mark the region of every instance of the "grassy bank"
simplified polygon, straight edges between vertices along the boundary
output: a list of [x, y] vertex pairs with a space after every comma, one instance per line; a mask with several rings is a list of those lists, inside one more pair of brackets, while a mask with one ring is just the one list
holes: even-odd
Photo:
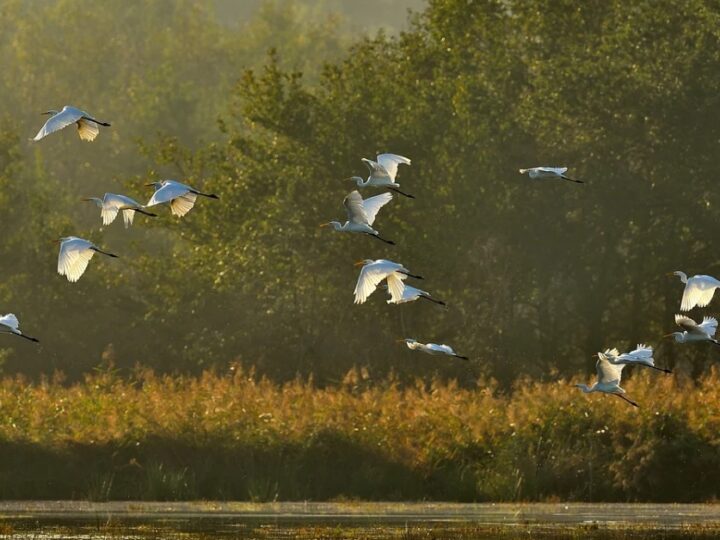
[[192, 499], [277, 500], [322, 500], [342, 498], [476, 501], [499, 500], [708, 501], [716, 498], [720, 489], [720, 395], [717, 371], [696, 382], [650, 373], [636, 373], [626, 386], [643, 408], [636, 410], [615, 397], [581, 394], [566, 380], [550, 383], [519, 382], [512, 393], [502, 395], [492, 384], [480, 381], [475, 389], [463, 389], [454, 384], [417, 382], [409, 387], [390, 380], [372, 383], [353, 370], [339, 386], [320, 389], [305, 380], [279, 385], [257, 378], [239, 367], [226, 374], [207, 373], [197, 378], [139, 372], [129, 379], [98, 372], [78, 384], [65, 385], [59, 380], [31, 384], [20, 378], [5, 378], [0, 383], [0, 499], [62, 499], [66, 498], [172, 500]]

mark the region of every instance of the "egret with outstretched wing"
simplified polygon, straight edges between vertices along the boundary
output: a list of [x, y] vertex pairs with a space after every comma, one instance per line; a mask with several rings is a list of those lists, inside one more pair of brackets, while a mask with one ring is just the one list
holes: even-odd
[[213, 199], [219, 199], [218, 195], [203, 193], [185, 184], [172, 180], [163, 180], [165, 181], [154, 182], [146, 184], [146, 186], [153, 186], [156, 191], [145, 206], [149, 207], [160, 204], [169, 204], [172, 214], [179, 217], [186, 215], [193, 207], [196, 201], [197, 196], [201, 196]]
[[469, 360], [468, 357], [457, 354], [450, 346], [443, 344], [428, 343], [426, 344], [421, 343], [414, 339], [408, 338], [398, 340], [398, 342], [406, 344], [409, 349], [418, 351], [433, 355], [445, 355], [454, 357], [465, 360]]
[[644, 344], [638, 344], [636, 349], [627, 353], [620, 354], [617, 348], [608, 349], [603, 352], [611, 364], [618, 365], [626, 365], [630, 366], [635, 365], [645, 366], [655, 370], [661, 371], [667, 373], [672, 373], [671, 369], [661, 368], [654, 365], [653, 348]]
[[674, 337], [675, 341], [679, 343], [708, 341], [716, 345], [720, 345], [714, 337], [717, 330], [718, 322], [714, 317], [704, 317], [702, 323], [698, 324], [692, 319], [684, 315], [676, 314], [675, 319], [676, 324], [681, 327], [684, 331], [667, 334], [662, 337]]
[[576, 384], [575, 386], [579, 388], [585, 393], [599, 392], [614, 395], [626, 401], [635, 407], [639, 407], [639, 405], [625, 396], [626, 391], [619, 386], [621, 381], [621, 374], [625, 364], [613, 365], [604, 353], [598, 353], [598, 359], [596, 363], [597, 381], [590, 387], [584, 384]]
[[42, 113], [51, 115], [51, 116], [32, 140], [37, 141], [72, 124], [77, 124], [78, 132], [81, 139], [85, 141], [93, 141], [99, 133], [99, 126], [110, 127], [110, 123], [100, 121], [81, 110], [71, 106], [64, 106], [61, 111], [52, 110]]
[[688, 278], [687, 274], [681, 271], [677, 271], [667, 274], [678, 276], [685, 285], [682, 297], [680, 311], [688, 311], [695, 307], [706, 307], [711, 301], [717, 288], [720, 287], [720, 281], [711, 276], [705, 275], [698, 275]]
[[567, 167], [532, 167], [534, 168], [519, 169], [520, 174], [527, 174], [530, 178], [535, 180], [554, 179], [560, 179], [577, 183], [584, 183], [583, 181], [574, 179], [565, 175], [568, 169]]
[[354, 304], [361, 304], [365, 302], [370, 295], [374, 292], [381, 281], [386, 280], [389, 291], [393, 299], [401, 299], [405, 286], [402, 280], [407, 276], [422, 280], [421, 276], [411, 274], [403, 265], [387, 260], [381, 259], [375, 260], [367, 259], [355, 263], [356, 266], [363, 266], [360, 272], [354, 292], [355, 297]]
[[65, 275], [70, 282], [77, 282], [85, 271], [90, 260], [96, 252], [110, 257], [117, 258], [117, 255], [102, 250], [90, 241], [76, 237], [71, 236], [61, 238], [57, 270], [60, 275]]
[[[427, 292], [412, 286], [405, 284], [403, 292], [399, 299], [392, 298], [386, 302], [389, 304], [401, 304], [415, 301], [419, 299], [423, 299], [439, 305], [446, 306], [446, 303], [433, 297]], [[405, 275], [400, 277], [404, 279]]]
[[140, 203], [127, 196], [109, 193], [105, 193], [102, 199], [94, 197], [84, 198], [81, 200], [95, 203], [101, 210], [101, 216], [104, 226], [110, 225], [116, 218], [119, 212], [122, 212], [125, 228], [128, 228], [133, 222], [134, 216], [136, 212], [152, 217], [156, 217], [156, 214], [146, 211]]
[[384, 187], [410, 198], [414, 198], [414, 196], [404, 192], [400, 191], [400, 184], [395, 181], [398, 170], [398, 166], [402, 164], [411, 165], [411, 160], [405, 157], [395, 154], [385, 153], [377, 156], [377, 162], [363, 157], [362, 160], [368, 167], [370, 171], [370, 176], [365, 180], [360, 177], [354, 176], [348, 179], [355, 182], [359, 188], [364, 188], [369, 186], [376, 187]]
[[346, 196], [343, 202], [347, 215], [347, 221], [343, 224], [337, 221], [333, 221], [319, 225], [322, 227], [331, 226], [335, 231], [361, 233], [374, 237], [388, 244], [394, 245], [393, 241], [382, 238], [376, 230], [372, 228], [376, 216], [379, 210], [392, 199], [392, 194], [385, 193], [363, 200], [359, 192], [356, 190]]
[[10, 313], [5, 315], [0, 316], [0, 333], [6, 333], [18, 336], [33, 342], [39, 342], [39, 340], [33, 337], [26, 335], [20, 331], [19, 326], [19, 322], [17, 318], [14, 314]]

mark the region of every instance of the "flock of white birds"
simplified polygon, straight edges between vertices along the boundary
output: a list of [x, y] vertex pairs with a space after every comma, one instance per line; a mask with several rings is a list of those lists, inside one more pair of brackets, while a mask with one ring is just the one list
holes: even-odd
[[[144, 205], [127, 196], [105, 192], [104, 198], [90, 197], [81, 200], [95, 203], [100, 210], [103, 226], [111, 225], [121, 211], [125, 227], [131, 226], [136, 213], [156, 217], [148, 208], [164, 204], [168, 205], [173, 215], [183, 217], [193, 208], [198, 196], [214, 199], [219, 199], [216, 195], [203, 192], [172, 179], [145, 184], [156, 189], [148, 202]], [[401, 264], [384, 259], [358, 261], [355, 266], [362, 266], [354, 292], [355, 304], [363, 304], [383, 282], [390, 296], [388, 304], [400, 304], [422, 299], [444, 306], [444, 302], [433, 297], [430, 293], [406, 284], [406, 278], [422, 279]], [[597, 353], [597, 381], [591, 386], [576, 384], [585, 393], [599, 392], [614, 395], [637, 407], [637, 403], [625, 396], [626, 391], [620, 386], [622, 371], [628, 365], [644, 366], [661, 372], [672, 373], [669, 369], [655, 366], [652, 347], [640, 343], [635, 350], [622, 354], [615, 348]], [[365, 234], [392, 246], [393, 241], [383, 238], [373, 226], [379, 210], [392, 200], [393, 194], [386, 192], [364, 199], [356, 189], [346, 196], [343, 202], [347, 216], [345, 223], [333, 221], [320, 225], [332, 227], [335, 231]], [[57, 271], [71, 282], [80, 280], [95, 252], [116, 259], [117, 255], [101, 249], [90, 241], [71, 235], [60, 239]], [[385, 153], [377, 156], [376, 161], [362, 158], [370, 172], [367, 180], [356, 176], [346, 179], [353, 181], [359, 189], [371, 187], [389, 190], [409, 198], [415, 197], [401, 190], [396, 180], [399, 165], [411, 165], [411, 160], [400, 155]], [[32, 140], [37, 141], [75, 123], [82, 141], [92, 141], [98, 136], [101, 126], [111, 126], [74, 107], [66, 106], [60, 111], [51, 110], [44, 113], [51, 116]], [[680, 310], [685, 311], [709, 305], [720, 281], [708, 275], [697, 275], [689, 278], [684, 272], [676, 271], [668, 275], [678, 276], [685, 285]], [[677, 314], [674, 321], [683, 330], [665, 335], [680, 343], [707, 341], [716, 345], [720, 344], [715, 338], [718, 322], [714, 317], [704, 317], [701, 324], [684, 315]], [[584, 182], [567, 176], [567, 167], [534, 167], [518, 171], [534, 180], [561, 180], [578, 183]], [[411, 338], [398, 339], [410, 349], [433, 355], [445, 355], [468, 361], [468, 357], [457, 354], [450, 345], [430, 343], [425, 344]], [[0, 317], [0, 332], [15, 335], [34, 342], [38, 340], [21, 332], [17, 317], [11, 313]]]

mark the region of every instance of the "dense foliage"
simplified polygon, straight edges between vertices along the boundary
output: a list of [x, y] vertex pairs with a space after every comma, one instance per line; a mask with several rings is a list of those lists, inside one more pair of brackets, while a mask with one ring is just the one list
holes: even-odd
[[643, 405], [639, 410], [612, 396], [576, 394], [570, 380], [548, 383], [520, 381], [511, 395], [500, 392], [492, 382], [480, 380], [473, 389], [435, 380], [402, 385], [394, 378], [375, 380], [365, 371], [351, 370], [339, 385], [320, 388], [302, 378], [281, 385], [259, 378], [237, 366], [223, 375], [207, 372], [198, 378], [138, 372], [129, 380], [100, 371], [69, 387], [60, 380], [29, 384], [21, 378], [5, 378], [0, 386], [0, 499], [125, 499], [326, 500], [330, 499], [487, 501], [542, 500], [650, 501], [717, 501], [720, 483], [719, 426], [720, 381], [716, 369], [696, 382], [647, 372], [633, 379], [633, 397]]
[[[14, 344], [5, 369], [37, 372], [59, 367], [74, 377], [104, 356], [124, 368], [139, 362], [163, 370], [195, 370], [239, 359], [280, 380], [313, 373], [321, 383], [340, 379], [351, 365], [368, 365], [379, 374], [395, 369], [399, 376], [437, 371], [470, 383], [482, 372], [508, 384], [521, 374], [539, 377], [590, 369], [589, 354], [610, 345], [627, 346], [645, 340], [659, 347], [658, 360], [697, 376], [718, 353], [703, 347], [660, 345], [658, 337], [671, 329], [682, 286], [665, 272], [720, 273], [713, 227], [718, 219], [713, 157], [720, 135], [718, 116], [720, 9], [704, 0], [579, 2], [432, 0], [402, 34], [361, 39], [345, 54], [339, 53], [345, 38], [326, 28], [298, 23], [280, 34], [290, 45], [269, 55], [261, 68], [241, 71], [258, 61], [237, 54], [275, 43], [270, 32], [258, 32], [259, 45], [217, 23], [195, 2], [146, 3], [131, 9], [119, 1], [93, 13], [87, 34], [77, 34], [65, 11], [81, 9], [82, 2], [65, 0], [34, 14], [23, 2], [4, 2], [0, 22], [0, 50], [5, 59], [1, 89], [16, 116], [2, 138], [2, 215], [17, 225], [3, 247], [2, 304], [20, 315], [28, 332], [39, 328], [44, 345], [37, 353], [25, 344]], [[73, 287], [54, 274], [54, 254], [45, 244], [52, 237], [97, 228], [95, 211], [75, 203], [76, 196], [94, 194], [115, 179], [138, 198], [147, 177], [176, 177], [220, 194], [220, 202], [203, 201], [184, 219], [140, 220], [128, 234], [117, 225], [92, 237], [122, 253], [122, 261], [100, 261]], [[388, 150], [412, 157], [413, 165], [400, 171], [400, 183], [418, 198], [395, 200], [381, 212], [377, 225], [397, 246], [317, 229], [319, 223], [342, 215], [342, 198], [353, 186], [342, 178], [365, 172], [359, 158]], [[428, 305], [387, 306], [379, 292], [364, 306], [352, 306], [355, 259], [393, 258], [426, 277], [423, 287], [449, 302], [447, 311]], [[92, 146], [63, 133], [25, 151], [16, 133], [31, 133], [40, 118], [28, 113], [67, 100], [116, 121]], [[393, 342], [401, 337], [448, 342], [475, 360], [466, 368], [414, 356]], [[529, 182], [516, 171], [519, 167], [568, 164], [585, 185]]]

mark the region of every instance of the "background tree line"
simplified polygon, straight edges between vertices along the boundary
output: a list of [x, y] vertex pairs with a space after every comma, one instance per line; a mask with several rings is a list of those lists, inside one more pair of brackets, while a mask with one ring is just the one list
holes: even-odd
[[[312, 373], [321, 382], [337, 381], [352, 365], [370, 366], [371, 373], [440, 374], [470, 382], [483, 373], [507, 383], [522, 374], [541, 378], [591, 369], [589, 355], [610, 345], [627, 346], [646, 341], [659, 346], [658, 360], [696, 375], [714, 360], [717, 350], [659, 343], [659, 336], [671, 330], [682, 288], [667, 272], [720, 273], [713, 230], [718, 217], [713, 160], [720, 137], [718, 118], [720, 8], [710, 1], [583, 2], [431, 0], [409, 20], [364, 38], [343, 18], [319, 16], [303, 3], [266, 4], [247, 22], [228, 25], [221, 1], [214, 11], [196, 2], [110, 2], [101, 11], [76, 0], [53, 2], [7, 2], [0, 4], [0, 90], [5, 121], [0, 138], [0, 212], [2, 227], [0, 300], [44, 341], [40, 349], [3, 341], [4, 370], [32, 374], [59, 369], [74, 378], [106, 357], [122, 368], [139, 363], [161, 370], [195, 371], [239, 360], [279, 380]], [[418, 198], [395, 200], [379, 215], [378, 227], [397, 247], [317, 229], [317, 224], [343, 215], [342, 197], [354, 187], [341, 179], [366, 172], [359, 159], [385, 150], [409, 156], [414, 164], [401, 170], [400, 182]], [[179, 178], [219, 194], [220, 202], [200, 204], [184, 219], [141, 220], [127, 233], [118, 225], [99, 231], [97, 211], [76, 199], [119, 188], [143, 200], [143, 182], [164, 177]], [[379, 292], [364, 306], [353, 306], [354, 260], [381, 257], [400, 261], [427, 278], [421, 285], [449, 303], [447, 311], [428, 305], [387, 306]], [[33, 146], [24, 142], [42, 122], [36, 113], [69, 102], [115, 122], [92, 146], [65, 134]], [[51, 238], [77, 233], [101, 242], [122, 255], [122, 260], [98, 263], [73, 287], [57, 276]], [[469, 365], [446, 364], [410, 353], [393, 342], [402, 336], [450, 343], [475, 360]], [[541, 164], [568, 165], [585, 186], [528, 182], [516, 169]]]

